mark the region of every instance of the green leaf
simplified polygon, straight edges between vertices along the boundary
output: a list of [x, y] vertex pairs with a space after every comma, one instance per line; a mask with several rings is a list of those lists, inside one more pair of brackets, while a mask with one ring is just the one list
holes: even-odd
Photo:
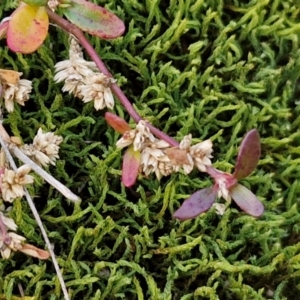
[[111, 39], [116, 38], [122, 35], [125, 30], [125, 26], [122, 20], [120, 20], [117, 16], [103, 8], [92, 3], [82, 0], [73, 0], [68, 7], [63, 9], [64, 14], [70, 21], [81, 29], [91, 34], [99, 37], [103, 39]]
[[48, 1], [49, 0], [21, 0], [25, 3], [31, 6], [46, 6]]
[[12, 51], [16, 52], [20, 52], [24, 54], [28, 54], [33, 52], [38, 49], [45, 39], [47, 35], [48, 31], [49, 21], [48, 16], [44, 7], [31, 6], [23, 3], [16, 9], [12, 15], [8, 25], [7, 32], [7, 42], [8, 46]]

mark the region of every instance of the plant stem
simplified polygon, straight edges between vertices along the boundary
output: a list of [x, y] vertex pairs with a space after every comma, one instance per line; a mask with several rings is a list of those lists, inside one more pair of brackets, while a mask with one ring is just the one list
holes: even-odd
[[[29, 205], [37, 223], [40, 228], [42, 234], [52, 259], [52, 261], [56, 270], [57, 275], [61, 285], [65, 300], [70, 300], [64, 280], [57, 261], [54, 251], [52, 250], [52, 246], [42, 222], [38, 212], [31, 197], [26, 188], [24, 188], [26, 198]], [[6, 139], [6, 135], [3, 139], [1, 135], [0, 136], [0, 143], [4, 151], [12, 169], [17, 172], [17, 167], [7, 146], [5, 141]], [[4, 130], [4, 129], [1, 123], [2, 131]]]
[[[46, 8], [48, 14], [51, 20], [58, 25], [63, 29], [69, 33], [75, 36], [94, 62], [100, 71], [104, 74], [110, 77], [113, 77], [103, 62], [85, 36], [81, 30], [76, 26], [72, 24], [55, 13], [49, 8]], [[137, 124], [142, 118], [136, 111], [129, 100], [120, 88], [116, 83], [111, 83], [111, 89], [115, 96], [116, 96], [132, 118]], [[179, 144], [178, 142], [168, 135], [152, 125], [147, 122], [147, 125], [153, 134], [159, 138], [164, 140], [172, 146], [178, 146]]]
[[68, 199], [75, 203], [76, 203], [80, 202], [80, 198], [72, 192], [64, 185], [49, 174], [40, 167], [35, 163], [28, 157], [16, 146], [12, 144], [10, 148], [14, 155], [19, 159], [25, 164], [29, 165], [31, 169], [41, 176], [42, 178], [55, 188], [63, 195]]

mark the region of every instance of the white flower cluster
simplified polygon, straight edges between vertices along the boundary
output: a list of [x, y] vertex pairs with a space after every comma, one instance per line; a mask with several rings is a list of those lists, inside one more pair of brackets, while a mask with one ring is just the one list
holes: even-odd
[[56, 0], [49, 0], [47, 4], [49, 8], [53, 11], [55, 11], [59, 5], [60, 3], [60, 1]]
[[49, 8], [53, 11], [55, 11], [58, 7], [61, 8], [65, 8], [70, 7], [71, 3], [71, 0], [48, 0], [47, 4]]
[[28, 156], [39, 165], [46, 166], [50, 164], [55, 165], [56, 159], [60, 158], [58, 154], [59, 150], [59, 146], [63, 139], [61, 136], [58, 136], [51, 132], [44, 133], [40, 127], [37, 134], [34, 139], [32, 144], [26, 144], [19, 147], [22, 152]]
[[[46, 166], [50, 164], [55, 165], [56, 159], [58, 159], [59, 144], [62, 142], [63, 138], [50, 132], [43, 133], [42, 129], [39, 129], [37, 134], [34, 139], [32, 144], [21, 145], [19, 138], [15, 137], [11, 137], [11, 143], [18, 146], [22, 152], [33, 160], [39, 165]], [[31, 168], [26, 164], [20, 167], [15, 171], [7, 167], [6, 158], [2, 149], [0, 155], [0, 189], [3, 201], [12, 202], [17, 198], [24, 196], [24, 186], [34, 182], [33, 176], [29, 175]]]
[[201, 171], [205, 171], [207, 166], [211, 165], [212, 142], [209, 139], [192, 146], [191, 145], [192, 136], [190, 135], [184, 137], [184, 138], [178, 147], [171, 147], [167, 142], [155, 138], [146, 125], [146, 121], [140, 121], [137, 125], [135, 129], [125, 132], [120, 140], [115, 144], [119, 148], [123, 148], [133, 144], [134, 150], [136, 151], [140, 151], [141, 155], [140, 171], [146, 175], [154, 172], [159, 180], [163, 176], [167, 176], [174, 172], [178, 172], [181, 167], [186, 174], [190, 173], [195, 166]]
[[16, 231], [18, 227], [13, 219], [9, 218], [4, 215], [5, 208], [3, 204], [1, 204], [0, 207], [0, 252], [2, 257], [6, 259], [10, 257], [11, 251], [17, 251], [21, 249], [22, 249], [22, 244], [25, 240], [25, 238], [11, 231]]
[[42, 259], [46, 259], [50, 256], [48, 252], [25, 243], [25, 238], [13, 232], [17, 230], [17, 226], [13, 219], [6, 216], [7, 211], [2, 203], [0, 206], [0, 252], [3, 259], [8, 259], [13, 251], [20, 251], [26, 254]]
[[84, 103], [94, 101], [94, 107], [97, 111], [106, 107], [112, 109], [114, 105], [114, 99], [111, 91], [110, 86], [115, 80], [99, 72], [94, 62], [86, 61], [83, 57], [82, 51], [76, 40], [73, 37], [71, 40], [69, 54], [69, 60], [58, 62], [55, 66], [55, 76], [54, 78], [55, 82], [65, 82], [62, 91], [72, 93], [77, 97], [81, 99]]
[[[0, 252], [2, 257], [6, 259], [10, 257], [12, 251], [20, 251], [26, 254], [42, 259], [47, 259], [49, 256], [49, 252], [35, 247], [35, 246], [25, 243], [25, 238], [11, 231], [17, 231], [17, 226], [14, 221], [14, 220], [4, 215], [4, 207], [1, 203], [0, 208]], [[8, 168], [8, 164], [3, 148], [0, 153], [0, 191], [3, 201], [12, 203], [17, 198], [23, 197], [25, 193], [24, 186], [34, 182], [34, 177], [28, 174], [31, 169], [29, 165], [23, 165], [15, 171]], [[58, 156], [59, 145], [62, 141], [62, 137], [58, 136], [50, 132], [43, 133], [40, 128], [31, 145], [21, 145], [20, 139], [16, 137], [12, 137], [10, 147], [14, 147], [18, 146], [23, 152], [29, 156], [39, 164], [44, 166], [50, 164], [54, 164]]]
[[0, 251], [1, 255], [4, 259], [8, 259], [10, 256], [12, 251], [17, 251], [22, 249], [22, 244], [25, 240], [25, 238], [13, 232], [7, 231], [10, 230], [15, 231], [17, 230], [17, 226], [14, 221], [14, 220], [10, 218], [5, 216], [1, 211], [0, 214]]
[[0, 98], [3, 98], [5, 106], [8, 112], [13, 112], [14, 108], [14, 101], [23, 106], [24, 106], [26, 101], [29, 99], [29, 95], [32, 89], [32, 82], [28, 80], [24, 79], [19, 79], [22, 73], [11, 70], [4, 70], [0, 69]]
[[2, 198], [5, 201], [9, 202], [13, 202], [16, 198], [21, 197], [24, 195], [24, 185], [33, 183], [34, 179], [31, 175], [28, 175], [31, 169], [28, 165], [24, 165], [19, 168], [18, 168], [16, 172], [12, 170], [10, 170], [6, 168], [2, 169], [2, 173], [0, 176], [0, 183]]

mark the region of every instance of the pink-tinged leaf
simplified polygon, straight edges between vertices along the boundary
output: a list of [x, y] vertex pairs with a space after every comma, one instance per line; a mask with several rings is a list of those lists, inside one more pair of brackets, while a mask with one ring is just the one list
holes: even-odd
[[246, 177], [252, 173], [255, 169], [258, 163], [259, 159], [261, 155], [261, 146], [259, 133], [255, 128], [247, 133], [242, 142], [240, 148], [233, 176], [239, 180]]
[[131, 130], [131, 129], [128, 123], [123, 119], [112, 113], [108, 112], [105, 113], [105, 118], [107, 122], [113, 129], [122, 134], [123, 134], [127, 131]]
[[134, 151], [133, 145], [132, 144], [126, 151], [123, 158], [122, 173], [122, 180], [123, 184], [127, 187], [130, 187], [135, 184], [139, 172], [140, 162], [140, 152], [138, 151]]
[[12, 51], [16, 52], [20, 52], [24, 54], [28, 54], [33, 52], [38, 49], [45, 39], [47, 35], [48, 31], [49, 21], [48, 16], [46, 12], [45, 7], [30, 6], [21, 2], [21, 5], [16, 9], [12, 15], [8, 25], [7, 34], [7, 42], [8, 46]]
[[191, 195], [188, 199], [184, 201], [180, 208], [173, 214], [173, 218], [174, 217], [180, 220], [185, 220], [193, 218], [208, 210], [213, 204], [215, 200], [217, 195], [217, 191], [213, 187], [209, 187], [198, 191]]
[[84, 0], [72, 0], [69, 6], [63, 9], [64, 14], [72, 23], [76, 25], [81, 29], [91, 34], [99, 37], [103, 39], [111, 39], [116, 38], [122, 35], [125, 30], [125, 26], [122, 20], [120, 20], [117, 16], [103, 8], [92, 3]]
[[247, 213], [255, 217], [258, 217], [262, 215], [264, 211], [264, 207], [263, 205], [253, 193], [248, 189], [242, 185], [238, 184], [230, 190], [230, 193], [233, 199], [240, 208]]
[[4, 38], [6, 35], [9, 22], [8, 20], [0, 24], [0, 39]]
[[49, 258], [50, 257], [50, 253], [49, 252], [38, 248], [32, 245], [28, 244], [23, 244], [21, 248], [19, 249], [18, 250], [24, 253], [33, 257], [39, 258], [40, 259], [44, 259], [44, 260]]

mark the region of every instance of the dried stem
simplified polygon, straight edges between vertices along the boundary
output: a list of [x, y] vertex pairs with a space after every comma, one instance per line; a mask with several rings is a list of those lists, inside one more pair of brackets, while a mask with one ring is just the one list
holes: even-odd
[[[80, 198], [72, 192], [69, 189], [56, 179], [45, 171], [34, 162], [28, 157], [15, 145], [10, 143], [10, 138], [6, 131], [1, 122], [0, 123], [0, 135], [3, 140], [3, 142], [5, 142], [10, 145], [10, 148], [13, 152], [16, 157], [21, 160], [24, 164], [28, 164], [32, 170], [36, 172], [39, 175], [46, 181], [55, 188], [63, 195], [68, 199], [76, 203], [80, 201]], [[11, 166], [16, 166], [12, 158], [6, 153], [6, 156]]]
[[14, 155], [19, 159], [25, 164], [29, 165], [32, 170], [34, 171], [55, 188], [63, 195], [68, 199], [76, 203], [80, 202], [80, 198], [72, 192], [64, 185], [49, 174], [40, 167], [28, 157], [15, 145], [11, 143], [10, 148]]
[[[110, 77], [113, 77], [101, 59], [98, 55], [95, 50], [86, 38], [82, 31], [77, 27], [53, 12], [50, 8], [46, 8], [48, 14], [51, 20], [58, 25], [63, 29], [76, 37], [80, 43], [85, 49], [100, 71], [104, 74]], [[132, 118], [137, 124], [142, 118], [136, 111], [128, 99], [117, 84], [113, 83], [111, 86], [111, 89], [120, 102], [124, 107]], [[147, 122], [147, 125], [153, 134], [159, 138], [164, 140], [172, 146], [178, 146], [179, 144], [178, 142], [168, 135], [152, 125]]]
[[[45, 229], [42, 223], [41, 219], [32, 199], [26, 188], [24, 188], [26, 198], [33, 214], [38, 225], [39, 226], [44, 239], [51, 256], [57, 275], [61, 285], [65, 300], [70, 300], [64, 280], [57, 261], [56, 258], [54, 251], [52, 250], [52, 246], [48, 237]], [[9, 150], [4, 140], [0, 133], [0, 143], [13, 170], [17, 172], [17, 167]], [[1, 127], [3, 127], [2, 125], [1, 123]]]
[[65, 300], [70, 300], [64, 280], [54, 252], [51, 244], [47, 234], [40, 217], [38, 212], [35, 207], [34, 203], [27, 189], [25, 188], [24, 187], [25, 192], [25, 196], [32, 211], [32, 212], [41, 231], [45, 242], [50, 253], [52, 260], [54, 266], [59, 280], [61, 285]]

